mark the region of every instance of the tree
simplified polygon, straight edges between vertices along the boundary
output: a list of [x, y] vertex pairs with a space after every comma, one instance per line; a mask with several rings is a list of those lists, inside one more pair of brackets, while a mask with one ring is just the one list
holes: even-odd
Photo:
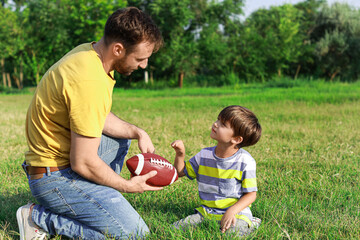
[[26, 70], [33, 84], [37, 84], [46, 70], [67, 52], [77, 45], [82, 43], [99, 40], [103, 33], [103, 29], [108, 16], [116, 9], [125, 6], [125, 1], [121, 0], [118, 1], [114, 0], [82, 0], [76, 1], [66, 0], [62, 1], [52, 0], [28, 0], [23, 13], [23, 17], [26, 22], [26, 26], [24, 29], [27, 35], [26, 41], [25, 54]]
[[239, 62], [242, 64], [241, 68], [245, 69], [245, 76], [249, 78], [252, 76], [264, 80], [269, 76], [276, 74], [281, 77], [283, 71], [288, 69], [292, 64], [297, 63], [302, 53], [302, 47], [304, 43], [305, 36], [300, 32], [301, 20], [301, 12], [292, 5], [287, 4], [277, 7], [271, 7], [269, 10], [261, 9], [254, 13], [246, 20], [242, 33], [241, 40], [242, 58]]
[[[17, 52], [21, 50], [23, 46], [22, 41], [20, 41], [20, 27], [18, 23], [18, 19], [16, 13], [12, 12], [11, 10], [4, 7], [0, 5], [0, 25], [2, 26], [0, 30], [0, 47], [2, 50], [0, 53], [0, 57], [2, 72], [3, 85], [6, 86], [11, 87], [11, 79], [9, 71], [5, 67], [6, 60], [9, 60], [15, 56]], [[22, 88], [22, 82], [19, 81], [23, 79], [17, 79], [18, 88]]]
[[315, 27], [315, 21], [318, 11], [320, 7], [326, 0], [307, 0], [294, 5], [296, 8], [300, 10], [301, 14], [300, 34], [304, 36], [303, 46], [301, 47], [302, 53], [299, 57], [298, 62], [293, 65], [290, 69], [292, 70], [296, 69], [295, 71], [291, 71], [287, 74], [293, 75], [295, 79], [296, 79], [300, 72], [306, 75], [313, 75], [315, 67], [315, 56], [314, 54], [315, 44], [312, 43], [311, 39], [311, 35]]
[[231, 62], [231, 52], [227, 49], [228, 39], [226, 35], [228, 24], [241, 13], [242, 0], [225, 0], [221, 1], [195, 0], [187, 0], [183, 1], [171, 0], [152, 0], [148, 1], [138, 0], [129, 0], [129, 5], [138, 7], [148, 13], [154, 20], [162, 32], [165, 44], [158, 54], [152, 57], [151, 67], [161, 72], [159, 76], [168, 79], [174, 75], [178, 77], [179, 86], [181, 85], [183, 77], [199, 74], [222, 74], [228, 71], [227, 65]]
[[149, 5], [149, 13], [157, 24], [158, 24], [163, 36], [165, 45], [158, 56], [156, 56], [156, 62], [162, 71], [175, 73], [178, 77], [178, 86], [182, 87], [185, 74], [189, 73], [196, 67], [196, 44], [194, 41], [194, 36], [189, 29], [189, 24], [194, 15], [190, 8], [190, 0], [181, 1], [173, 0], [159, 0], [157, 1], [152, 1]]
[[318, 13], [316, 20], [316, 25], [311, 37], [316, 44], [315, 52], [317, 59], [318, 72], [327, 77], [332, 81], [337, 76], [345, 80], [354, 80], [358, 79], [360, 71], [360, 40], [360, 12], [346, 4], [336, 3], [330, 6], [324, 5], [323, 7]]
[[242, 11], [243, 1], [226, 0], [221, 2], [213, 1], [207, 4], [200, 19], [201, 32], [199, 31], [199, 37], [198, 41], [201, 64], [200, 73], [220, 76], [221, 75], [226, 75], [230, 72], [234, 71], [233, 65], [237, 58], [237, 53], [236, 48], [234, 45], [239, 39], [238, 31], [237, 30], [241, 25], [240, 20], [240, 16], [243, 12]]

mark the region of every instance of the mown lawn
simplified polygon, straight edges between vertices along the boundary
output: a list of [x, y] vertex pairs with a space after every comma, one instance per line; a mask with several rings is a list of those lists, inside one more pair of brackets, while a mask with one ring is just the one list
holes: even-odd
[[[263, 220], [261, 227], [248, 238], [259, 239], [359, 239], [360, 233], [360, 146], [360, 83], [347, 84], [341, 83], [308, 82], [286, 87], [254, 85], [240, 85], [235, 88], [213, 88], [153, 90], [128, 90], [116, 89], [114, 93], [112, 111], [120, 117], [145, 129], [151, 136], [157, 152], [173, 162], [174, 152], [170, 145], [173, 140], [180, 139], [184, 141], [188, 158], [195, 154], [202, 148], [214, 145], [214, 141], [209, 137], [211, 125], [223, 107], [234, 104], [246, 106], [257, 114], [263, 128], [263, 136], [257, 145], [245, 149], [257, 160], [258, 197], [252, 208], [253, 214]], [[24, 133], [24, 121], [27, 108], [31, 98], [30, 94], [22, 95], [0, 95], [0, 181], [2, 185], [0, 189], [0, 239], [18, 239], [18, 229], [15, 215], [17, 208], [32, 199], [25, 177], [20, 166], [27, 148]], [[199, 205], [196, 182], [183, 178], [161, 191], [138, 194], [124, 194], [148, 224], [152, 232], [148, 239], [231, 239], [231, 237], [221, 234], [212, 222], [207, 222], [197, 229], [184, 232], [171, 230], [171, 223], [192, 213], [194, 208]], [[138, 153], [137, 144], [134, 140], [129, 153], [129, 157]], [[128, 178], [129, 174], [125, 166], [121, 176]]]

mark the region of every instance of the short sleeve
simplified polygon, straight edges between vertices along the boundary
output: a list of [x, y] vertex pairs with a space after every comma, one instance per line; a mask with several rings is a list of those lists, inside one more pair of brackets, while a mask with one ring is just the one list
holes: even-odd
[[197, 156], [192, 157], [189, 161], [185, 161], [185, 167], [184, 172], [188, 178], [192, 180], [196, 178], [198, 173], [199, 165], [197, 159], [199, 156], [199, 154], [195, 155]]
[[241, 184], [242, 192], [252, 192], [257, 191], [256, 171], [256, 163], [254, 159], [250, 159], [252, 160], [247, 161], [245, 167], [242, 172], [242, 182]]
[[94, 80], [95, 81], [85, 81], [80, 84], [73, 84], [68, 90], [66, 94], [68, 105], [69, 116], [70, 124], [70, 129], [78, 134], [85, 136], [92, 137], [101, 137], [102, 132], [105, 122], [105, 120], [111, 108], [111, 96], [109, 96], [108, 91], [105, 84], [100, 84], [103, 82]]

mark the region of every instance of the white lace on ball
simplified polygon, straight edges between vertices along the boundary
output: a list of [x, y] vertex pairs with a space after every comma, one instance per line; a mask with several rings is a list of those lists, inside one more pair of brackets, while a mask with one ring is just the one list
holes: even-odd
[[152, 163], [163, 166], [167, 167], [171, 169], [173, 169], [173, 165], [170, 163], [160, 159], [156, 159], [152, 158], [150, 159], [150, 163]]

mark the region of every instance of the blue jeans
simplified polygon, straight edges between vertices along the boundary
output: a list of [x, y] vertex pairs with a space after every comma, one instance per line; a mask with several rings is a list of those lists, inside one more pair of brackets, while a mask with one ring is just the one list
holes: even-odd
[[[113, 237], [117, 239], [142, 238], [149, 232], [149, 229], [141, 217], [123, 196], [120, 192], [112, 188], [96, 184], [83, 178], [69, 168], [46, 174], [40, 179], [34, 180], [29, 180], [29, 184], [32, 194], [40, 204], [33, 207], [32, 218], [37, 225], [52, 235], [56, 234], [78, 239], [105, 239], [105, 237]], [[103, 135], [98, 152], [99, 157], [109, 165], [113, 170], [119, 174], [130, 145], [130, 140], [124, 139], [116, 139]]]

